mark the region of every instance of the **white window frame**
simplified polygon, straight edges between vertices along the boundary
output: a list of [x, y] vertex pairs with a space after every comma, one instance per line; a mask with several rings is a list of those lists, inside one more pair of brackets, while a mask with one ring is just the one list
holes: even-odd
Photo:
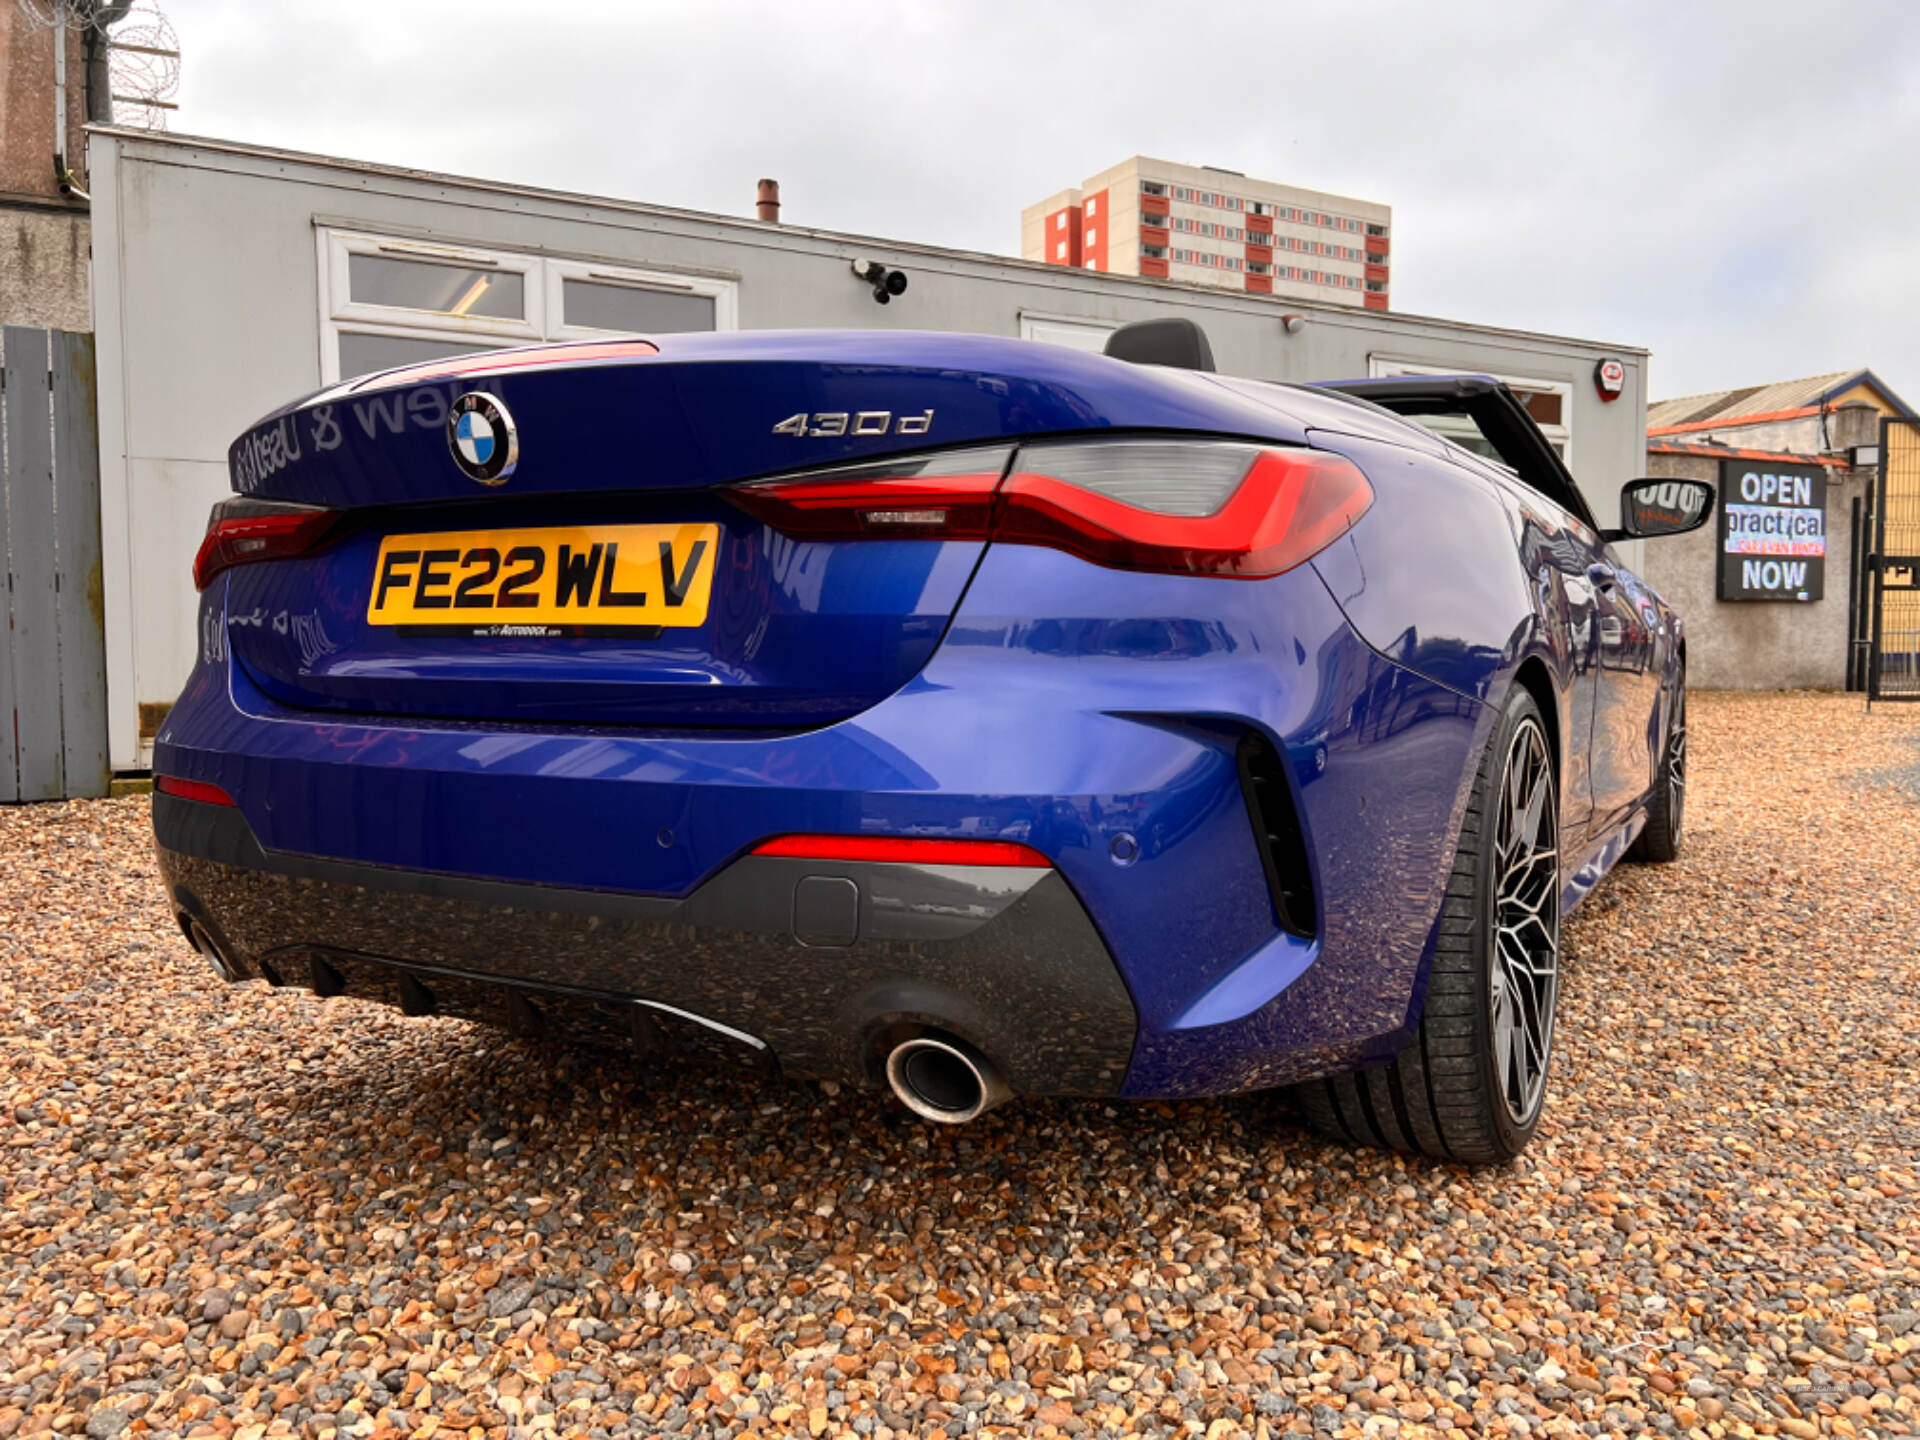
[[[320, 359], [322, 385], [332, 385], [340, 381], [339, 340], [344, 333], [469, 342], [485, 348], [535, 343], [542, 338], [545, 296], [537, 274], [537, 258], [475, 248], [318, 227]], [[445, 313], [351, 302], [349, 276], [350, 257], [360, 254], [521, 274], [526, 311], [522, 319], [450, 315]]]
[[1376, 353], [1369, 356], [1369, 376], [1373, 378], [1389, 378], [1397, 376], [1484, 374], [1518, 391], [1559, 394], [1562, 401], [1562, 423], [1558, 425], [1537, 424], [1550, 443], [1556, 447], [1563, 461], [1571, 470], [1574, 400], [1575, 387], [1571, 381], [1497, 372], [1477, 367], [1405, 360]]
[[1108, 337], [1119, 327], [1115, 324], [1071, 316], [1022, 310], [1019, 314], [1019, 334], [1021, 339], [1063, 345], [1095, 353], [1101, 352]]
[[737, 282], [718, 278], [562, 259], [550, 259], [545, 262], [547, 314], [550, 318], [547, 338], [557, 340], [598, 338], [606, 335], [632, 333], [565, 324], [564, 282], [571, 279], [642, 290], [706, 297], [714, 301], [715, 331], [729, 331], [737, 328]]
[[[716, 332], [738, 328], [738, 282], [728, 279], [342, 229], [317, 225], [320, 382], [326, 386], [340, 382], [339, 341], [346, 333], [466, 343], [492, 348], [557, 340], [588, 339], [628, 333], [564, 324], [564, 282], [573, 279], [712, 297]], [[518, 273], [523, 277], [524, 313], [521, 319], [453, 315], [441, 312], [351, 302], [349, 259], [356, 254]]]

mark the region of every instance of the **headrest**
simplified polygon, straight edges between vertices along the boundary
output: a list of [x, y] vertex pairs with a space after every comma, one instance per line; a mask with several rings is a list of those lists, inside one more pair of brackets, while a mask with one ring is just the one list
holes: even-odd
[[1105, 355], [1132, 363], [1155, 364], [1208, 372], [1216, 370], [1206, 333], [1194, 321], [1184, 318], [1164, 318], [1136, 322], [1123, 326], [1110, 335], [1104, 347]]

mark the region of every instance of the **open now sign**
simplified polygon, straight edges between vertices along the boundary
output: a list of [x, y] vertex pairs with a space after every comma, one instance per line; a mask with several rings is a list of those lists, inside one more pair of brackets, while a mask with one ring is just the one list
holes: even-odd
[[1826, 474], [1820, 466], [1729, 459], [1721, 462], [1721, 504], [1719, 518], [1718, 598], [1724, 601], [1774, 600], [1811, 601], [1823, 598], [1826, 545]]

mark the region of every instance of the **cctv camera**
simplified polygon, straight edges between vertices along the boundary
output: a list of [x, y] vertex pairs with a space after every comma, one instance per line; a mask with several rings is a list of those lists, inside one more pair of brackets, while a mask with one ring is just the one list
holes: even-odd
[[871, 285], [874, 300], [880, 304], [888, 304], [894, 296], [904, 293], [907, 288], [908, 280], [904, 273], [890, 270], [881, 262], [856, 257], [851, 263], [852, 272], [861, 280]]

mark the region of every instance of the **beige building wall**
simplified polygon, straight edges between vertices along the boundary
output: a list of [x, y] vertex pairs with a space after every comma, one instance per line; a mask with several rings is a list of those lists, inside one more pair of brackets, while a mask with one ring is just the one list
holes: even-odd
[[[1045, 222], [1062, 207], [1079, 203], [1083, 235], [1080, 264], [1118, 274], [1159, 273], [1142, 269], [1141, 181], [1167, 186], [1170, 217], [1192, 227], [1169, 234], [1166, 279], [1248, 293], [1245, 218], [1257, 202], [1283, 215], [1301, 212], [1330, 215], [1358, 224], [1359, 229], [1343, 229], [1275, 217], [1273, 230], [1276, 242], [1333, 245], [1346, 254], [1326, 255], [1276, 245], [1270, 291], [1275, 296], [1364, 306], [1367, 294], [1367, 226], [1391, 234], [1391, 206], [1252, 178], [1232, 172], [1135, 155], [1023, 212], [1023, 258], [1059, 263]], [[1249, 207], [1237, 210], [1177, 198], [1179, 188], [1231, 197]], [[1282, 277], [1285, 269], [1308, 270], [1345, 278], [1351, 287]], [[1234, 264], [1190, 263], [1172, 259], [1175, 250], [1218, 256]], [[1206, 225], [1239, 232], [1232, 238], [1203, 231]], [[1086, 214], [1088, 204], [1105, 212]]]
[[1083, 192], [1077, 188], [1058, 192], [1044, 201], [1027, 207], [1022, 211], [1022, 259], [1044, 263], [1051, 260], [1054, 238], [1048, 231], [1047, 219], [1060, 210], [1079, 206]]
[[[1273, 229], [1275, 238], [1334, 245], [1354, 253], [1351, 258], [1275, 248], [1273, 294], [1363, 304], [1365, 234], [1276, 218]], [[1305, 212], [1334, 215], [1391, 230], [1391, 208], [1385, 205], [1193, 167], [1148, 161], [1141, 168], [1141, 177], [1180, 187], [1225, 193], [1250, 202], [1262, 202], [1286, 213]], [[1244, 288], [1244, 273], [1176, 262], [1169, 278], [1229, 288]], [[1171, 203], [1171, 214], [1201, 223], [1230, 224], [1244, 231], [1244, 213], [1175, 199]], [[1245, 239], [1228, 240], [1175, 231], [1171, 243], [1180, 248], [1230, 256], [1244, 255]], [[1281, 267], [1308, 269], [1350, 277], [1361, 283], [1350, 292], [1282, 277], [1278, 272]]]
[[[1098, 217], [1098, 229], [1104, 241], [1102, 268], [1113, 274], [1140, 275], [1140, 212], [1137, 162], [1131, 160], [1091, 178], [1082, 188], [1082, 195], [1089, 197], [1104, 191], [1101, 205], [1105, 213]], [[1092, 222], [1083, 214], [1083, 245], [1085, 230]]]

